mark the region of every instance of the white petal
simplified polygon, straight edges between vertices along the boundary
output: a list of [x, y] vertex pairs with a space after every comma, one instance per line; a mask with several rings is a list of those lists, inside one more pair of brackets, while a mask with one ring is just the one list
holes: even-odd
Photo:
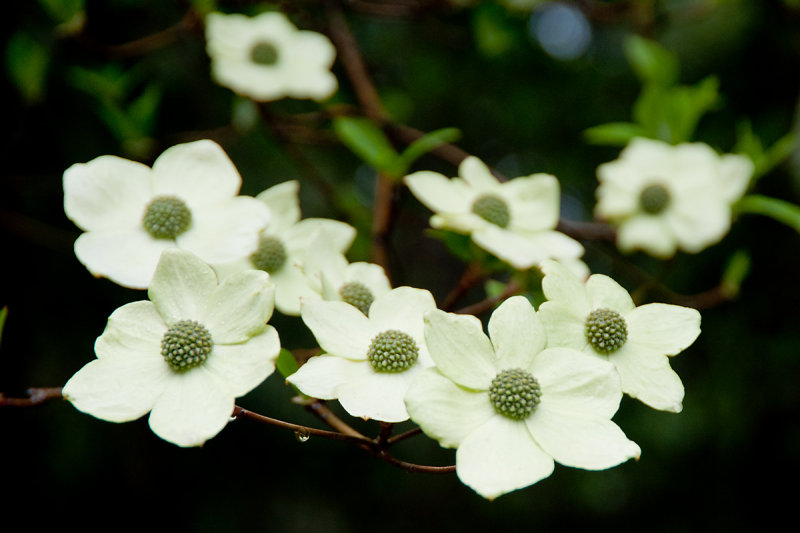
[[430, 292], [426, 290], [409, 287], [399, 287], [376, 299], [370, 308], [369, 315], [370, 322], [377, 332], [392, 329], [397, 329], [410, 335], [420, 343], [424, 337], [424, 329], [423, 316], [428, 311], [436, 309], [436, 304]]
[[694, 309], [673, 305], [657, 303], [653, 303], [638, 307], [629, 313], [625, 317], [629, 330], [628, 342], [665, 355], [674, 355], [682, 351], [692, 344], [699, 335], [701, 318], [700, 313]]
[[286, 315], [295, 316], [299, 316], [301, 312], [301, 302], [321, 299], [320, 295], [317, 291], [314, 283], [306, 276], [301, 268], [294, 264], [289, 263], [285, 265], [277, 271], [273, 272], [270, 279], [275, 285], [275, 305], [280, 312]]
[[67, 382], [62, 391], [65, 398], [81, 411], [102, 419], [114, 422], [123, 422], [137, 419], [150, 411], [163, 390], [171, 372], [164, 360], [157, 357], [113, 357], [94, 360], [86, 365]]
[[[680, 204], [677, 199], [675, 207], [666, 214], [665, 220], [670, 230], [675, 236], [681, 249], [691, 253], [696, 253], [717, 242], [729, 231], [731, 220], [731, 212], [728, 203], [714, 195], [687, 194], [687, 198], [680, 199]], [[718, 194], [718, 190], [713, 192]]]
[[546, 261], [541, 264], [541, 269], [545, 276], [542, 281], [542, 288], [547, 299], [551, 301], [555, 301], [571, 310], [577, 316], [585, 317], [591, 311], [584, 283], [565, 267], [556, 261]]
[[[404, 421], [409, 418], [404, 402], [404, 398], [409, 386], [409, 374], [412, 370], [410, 369], [401, 373], [384, 373], [372, 372], [362, 377], [343, 384], [338, 388], [338, 400], [347, 412], [352, 416], [394, 423]], [[414, 368], [423, 369], [416, 364]]]
[[213, 291], [208, 300], [206, 313], [202, 322], [212, 335], [215, 344], [233, 344], [247, 341], [252, 336], [261, 332], [272, 314], [274, 299], [274, 286], [265, 271], [250, 270], [229, 276]]
[[625, 183], [617, 183], [609, 181], [605, 181], [596, 190], [597, 203], [595, 207], [595, 213], [598, 218], [614, 220], [630, 216], [639, 211], [639, 199], [640, 189]]
[[375, 298], [385, 295], [392, 289], [383, 267], [377, 264], [361, 262], [357, 262], [349, 264], [345, 272], [345, 281], [356, 281], [362, 283], [368, 288]]
[[617, 245], [623, 252], [629, 252], [638, 249], [645, 251], [651, 255], [661, 258], [668, 258], [674, 255], [677, 245], [675, 237], [665, 218], [659, 216], [637, 215], [621, 224], [617, 233]]
[[170, 249], [163, 253], [157, 267], [148, 291], [149, 298], [153, 302], [164, 321], [169, 325], [181, 320], [191, 320], [202, 321], [205, 317], [208, 300], [217, 286], [217, 279], [213, 269], [194, 255], [188, 252], [177, 249]]
[[106, 327], [102, 335], [96, 340], [94, 348], [98, 358], [155, 358], [160, 359], [161, 341], [167, 327], [151, 301], [139, 301], [127, 304], [114, 311], [110, 316]]
[[104, 231], [130, 229], [140, 227], [145, 207], [152, 197], [150, 178], [150, 168], [142, 164], [113, 156], [101, 156], [87, 163], [74, 164], [64, 172], [63, 179], [65, 213], [77, 226], [86, 231], [99, 230]]
[[373, 331], [367, 318], [359, 310], [347, 303], [335, 301], [331, 302], [321, 301], [303, 301], [301, 308], [301, 315], [303, 320], [312, 332], [319, 344], [326, 352], [354, 360], [365, 360], [372, 339]]
[[479, 159], [473, 156], [469, 156], [463, 160], [459, 166], [459, 176], [471, 187], [479, 192], [485, 192], [500, 188], [500, 182], [494, 176], [486, 165]]
[[190, 229], [176, 239], [178, 246], [193, 252], [208, 263], [222, 264], [244, 257], [249, 257], [258, 247], [259, 233], [269, 222], [269, 210], [260, 202], [251, 197], [239, 196], [214, 205], [192, 211], [193, 220]]
[[155, 161], [152, 169], [154, 193], [158, 195], [173, 195], [185, 201], [191, 208], [218, 203], [222, 200], [230, 199], [238, 194], [241, 184], [241, 177], [233, 164], [220, 146], [214, 142], [207, 139], [188, 143], [176, 145], [163, 152]]
[[76, 257], [94, 276], [105, 277], [122, 286], [139, 289], [147, 288], [150, 283], [162, 252], [175, 247], [174, 241], [165, 239], [154, 239], [142, 229], [124, 230], [90, 232], [80, 235], [74, 245]]
[[163, 393], [158, 399], [151, 412], [149, 424], [153, 432], [163, 439], [182, 447], [199, 446], [214, 436], [225, 427], [233, 411], [234, 405], [234, 395], [220, 380], [202, 367], [198, 367], [182, 373], [172, 373]]
[[611, 360], [617, 369], [620, 376], [623, 392], [639, 400], [655, 409], [673, 412], [681, 412], [684, 393], [684, 388], [678, 375], [671, 369], [668, 358], [664, 355], [626, 342], [616, 353], [612, 354]]
[[579, 315], [573, 308], [563, 304], [559, 301], [546, 301], [540, 305], [538, 314], [547, 331], [548, 346], [555, 347], [569, 347], [581, 351], [589, 344], [585, 334], [585, 323], [588, 313]]
[[537, 315], [529, 301], [524, 296], [514, 296], [503, 302], [491, 315], [488, 326], [489, 333], [497, 358], [498, 369], [517, 368], [530, 370], [535, 355], [545, 348], [547, 336], [544, 326]]
[[442, 374], [462, 386], [475, 390], [487, 390], [497, 372], [496, 359], [492, 345], [483, 332], [481, 322], [473, 315], [460, 315], [434, 310], [425, 314], [425, 342], [431, 357]]
[[254, 336], [244, 343], [227, 345], [215, 344], [212, 353], [203, 366], [224, 381], [235, 397], [243, 396], [262, 382], [274, 371], [276, 359], [280, 350], [280, 341], [276, 330], [270, 326], [265, 327], [263, 333]]
[[524, 270], [536, 265], [547, 259], [566, 257], [580, 257], [583, 253], [583, 247], [576, 241], [559, 232], [553, 231], [546, 231], [531, 233], [516, 233], [491, 224], [487, 225], [473, 232], [472, 237], [476, 244], [512, 265], [516, 269]]
[[[354, 227], [346, 223], [330, 219], [318, 218], [307, 218], [297, 223], [280, 236], [285, 242], [288, 249], [292, 251], [303, 251], [300, 257], [305, 257], [305, 250], [312, 244], [319, 233], [326, 235], [330, 246], [336, 251], [343, 253], [349, 249], [356, 235], [356, 231]], [[272, 230], [268, 228], [268, 233], [272, 234]]]
[[257, 199], [267, 205], [271, 213], [270, 230], [274, 231], [279, 234], [299, 221], [301, 217], [298, 195], [299, 187], [299, 181], [293, 180], [274, 185], [257, 195]]
[[721, 157], [719, 165], [719, 179], [722, 196], [731, 204], [743, 196], [751, 179], [754, 169], [753, 163], [747, 156], [727, 154]]
[[461, 181], [451, 180], [441, 174], [430, 171], [419, 171], [405, 177], [404, 181], [415, 197], [429, 209], [437, 213], [456, 214], [469, 212], [474, 194], [467, 189]]
[[365, 377], [374, 373], [369, 363], [362, 360], [356, 361], [333, 355], [323, 354], [311, 358], [286, 380], [294, 385], [302, 392], [311, 397], [328, 400], [337, 399], [339, 395], [339, 388], [349, 382]]
[[546, 174], [535, 174], [530, 176], [516, 178], [501, 185], [500, 192], [506, 200], [511, 212], [511, 227], [529, 231], [539, 231], [555, 229], [559, 216], [560, 189], [558, 181], [554, 176]]
[[500, 415], [496, 415], [466, 438], [459, 447], [456, 454], [456, 472], [461, 481], [486, 498], [493, 499], [498, 496], [533, 484], [549, 476], [554, 468], [554, 461], [533, 439], [524, 423], [511, 420]]
[[458, 386], [451, 380], [443, 376], [437, 369], [429, 368], [420, 373], [411, 383], [405, 397], [406, 406], [411, 420], [418, 424], [427, 435], [436, 440], [444, 447], [456, 447], [470, 434], [496, 414], [485, 392], [472, 392]]
[[600, 274], [596, 274], [589, 277], [586, 283], [586, 289], [591, 309], [608, 308], [621, 314], [625, 314], [634, 309], [635, 305], [628, 292], [620, 285], [610, 277]]
[[539, 409], [525, 421], [541, 447], [558, 462], [564, 465], [591, 470], [601, 470], [615, 466], [631, 458], [638, 458], [641, 452], [639, 446], [627, 438], [623, 432], [614, 422], [603, 418], [587, 416], [580, 416], [575, 413], [544, 409]]
[[286, 47], [283, 51], [286, 58], [286, 79], [287, 93], [296, 98], [312, 98], [316, 100], [322, 100], [330, 96], [336, 91], [337, 83], [335, 76], [328, 69], [332, 65], [335, 54], [335, 49], [329, 39], [321, 34], [309, 31], [300, 31], [295, 34], [290, 47]]

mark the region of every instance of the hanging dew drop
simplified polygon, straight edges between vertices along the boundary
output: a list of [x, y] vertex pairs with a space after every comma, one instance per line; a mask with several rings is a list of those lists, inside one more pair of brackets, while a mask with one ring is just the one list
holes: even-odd
[[310, 435], [307, 430], [303, 429], [299, 430], [296, 430], [294, 433], [296, 440], [301, 443], [307, 442], [310, 438]]

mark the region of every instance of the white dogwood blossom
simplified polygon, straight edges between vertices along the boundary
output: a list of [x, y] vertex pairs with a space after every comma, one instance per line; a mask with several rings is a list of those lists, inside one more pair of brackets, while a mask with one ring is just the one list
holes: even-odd
[[431, 227], [448, 229], [458, 233], [469, 234], [477, 245], [518, 269], [528, 269], [546, 259], [560, 259], [578, 268], [582, 264], [578, 259], [584, 251], [580, 243], [555, 230], [559, 217], [560, 188], [556, 177], [546, 174], [537, 174], [513, 179], [503, 183], [498, 181], [483, 162], [473, 156], [465, 158], [459, 167], [459, 177], [449, 179], [443, 175], [432, 171], [419, 171], [405, 177], [405, 182], [413, 194], [427, 207], [436, 213], [430, 219]]
[[642, 250], [656, 257], [665, 258], [673, 256], [678, 249], [691, 253], [696, 253], [719, 241], [729, 230], [731, 222], [731, 205], [743, 195], [755, 168], [749, 158], [741, 155], [719, 155], [704, 143], [686, 143], [675, 146], [656, 140], [636, 138], [624, 149], [617, 160], [600, 165], [597, 170], [598, 181], [596, 215], [618, 226], [617, 244], [622, 251]]
[[63, 389], [63, 395], [78, 409], [98, 418], [114, 422], [132, 421], [150, 412], [149, 425], [158, 436], [179, 446], [199, 446], [223, 429], [233, 412], [235, 398], [249, 392], [273, 372], [280, 345], [277, 330], [266, 324], [273, 311], [273, 287], [266, 273], [252, 270], [236, 274], [219, 284], [212, 269], [191, 253], [171, 248], [163, 253], [148, 291], [150, 301], [138, 301], [120, 307], [109, 316], [108, 325], [95, 344], [97, 359], [87, 364], [70, 379]]
[[320, 33], [297, 29], [281, 12], [267, 12], [253, 17], [237, 14], [210, 13], [206, 18], [207, 52], [211, 59], [211, 69], [213, 77], [219, 84], [230, 88], [239, 94], [261, 101], [277, 100], [284, 97], [305, 98], [324, 100], [337, 90], [337, 80], [330, 70], [335, 58], [336, 51], [329, 39]]
[[172, 146], [161, 154], [150, 168], [140, 163], [113, 156], [101, 156], [87, 163], [74, 164], [65, 171], [63, 178], [65, 213], [83, 231], [74, 244], [75, 254], [93, 275], [108, 278], [121, 285], [134, 288], [147, 288], [161, 254], [167, 248], [178, 247], [192, 252], [208, 263], [226, 262], [253, 252], [258, 244], [258, 233], [269, 222], [269, 211], [264, 204], [251, 197], [237, 196], [241, 185], [241, 176], [220, 146], [209, 139]]
[[411, 419], [444, 447], [456, 448], [456, 471], [460, 480], [483, 496], [490, 499], [537, 482], [553, 473], [554, 460], [564, 465], [592, 470], [607, 469], [639, 455], [641, 451], [610, 418], [617, 412], [622, 395], [613, 365], [568, 348], [548, 348], [545, 330], [531, 304], [522, 295], [507, 299], [490, 317], [487, 338], [478, 319], [469, 315], [458, 315], [435, 310], [425, 316], [425, 339], [435, 367], [424, 370], [411, 385], [406, 395], [406, 403]]
[[542, 287], [547, 300], [539, 308], [539, 313], [547, 329], [549, 346], [569, 347], [611, 362], [619, 372], [622, 391], [656, 409], [680, 413], [684, 394], [684, 388], [680, 379], [670, 366], [668, 356], [674, 356], [692, 344], [700, 333], [701, 316], [695, 309], [660, 303], [652, 303], [637, 307], [626, 290], [607, 275], [593, 274], [585, 283], [556, 262], [548, 261], [542, 265], [544, 275]]

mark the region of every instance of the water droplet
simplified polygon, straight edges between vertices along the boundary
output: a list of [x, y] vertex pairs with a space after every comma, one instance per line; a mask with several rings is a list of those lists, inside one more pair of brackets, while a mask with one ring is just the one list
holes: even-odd
[[302, 443], [306, 442], [310, 439], [310, 435], [308, 431], [305, 429], [295, 430], [294, 434], [297, 441]]

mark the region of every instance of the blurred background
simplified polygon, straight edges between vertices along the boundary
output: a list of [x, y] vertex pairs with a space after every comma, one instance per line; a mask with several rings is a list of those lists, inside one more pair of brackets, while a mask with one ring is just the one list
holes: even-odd
[[[671, 362], [687, 387], [683, 414], [660, 413], [625, 398], [615, 420], [642, 449], [641, 459], [601, 473], [557, 467], [551, 478], [488, 503], [450, 475], [410, 474], [377, 460], [348, 444], [316, 438], [300, 443], [291, 432], [245, 420], [235, 421], [202, 448], [183, 450], [154, 436], [145, 420], [124, 424], [103, 423], [59, 400], [31, 408], [0, 408], [0, 509], [31, 527], [75, 525], [82, 528], [158, 527], [179, 531], [247, 531], [257, 528], [293, 532], [484, 530], [490, 528], [682, 531], [761, 529], [767, 516], [794, 516], [800, 447], [800, 238], [795, 230], [765, 217], [741, 216], [720, 245], [662, 263], [639, 253], [624, 257], [608, 242], [584, 241], [591, 270], [608, 273], [633, 292], [647, 276], [678, 294], [693, 295], [716, 286], [734, 252], [751, 258], [738, 297], [703, 310], [703, 333], [694, 345]], [[358, 105], [340, 60], [334, 66], [340, 91], [326, 104], [286, 99], [259, 107], [211, 81], [200, 16], [212, 1], [41, 0], [8, 4], [0, 20], [4, 65], [0, 88], [7, 134], [0, 148], [0, 304], [9, 308], [0, 348], [0, 392], [23, 397], [27, 387], [60, 386], [94, 356], [93, 344], [113, 309], [147, 295], [90, 276], [71, 250], [79, 231], [64, 215], [61, 178], [68, 166], [110, 153], [150, 164], [159, 153], [177, 143], [210, 137], [222, 145], [243, 175], [242, 193], [252, 195], [287, 179], [300, 179], [303, 215], [345, 219], [360, 230], [349, 260], [369, 260], [371, 211], [377, 174], [336, 139], [327, 110]], [[334, 4], [343, 12], [392, 123], [429, 131], [452, 126], [462, 131], [458, 146], [509, 177], [547, 171], [561, 179], [565, 219], [591, 221], [598, 164], [617, 158], [620, 147], [590, 143], [583, 131], [598, 124], [629, 121], [642, 84], [626, 59], [623, 43], [633, 33], [657, 41], [680, 59], [680, 84], [693, 85], [715, 74], [721, 95], [703, 116], [692, 138], [731, 153], [747, 132], [769, 146], [794, 130], [800, 73], [800, 2], [793, 0], [627, 0], [536, 1], [352, 0]], [[406, 190], [400, 190], [390, 244], [390, 270], [395, 284], [428, 288], [441, 303], [466, 266], [425, 233], [429, 213]], [[292, 393], [277, 373], [237, 403], [256, 412], [302, 424], [325, 426], [290, 400]], [[328, 33], [330, 1], [256, 2], [219, 0], [218, 10], [250, 14], [279, 7], [301, 28]], [[800, 168], [791, 156], [759, 180], [758, 192], [800, 202]], [[423, 436], [397, 446], [397, 457], [422, 464], [452, 465], [454, 455]], [[298, 319], [276, 314], [273, 320], [287, 349], [312, 348], [315, 342]], [[428, 154], [412, 167], [456, 175], [453, 164]], [[647, 300], [671, 301], [672, 293], [647, 291]], [[464, 304], [483, 298], [478, 289], [465, 296]], [[372, 436], [378, 424], [356, 423]]]

